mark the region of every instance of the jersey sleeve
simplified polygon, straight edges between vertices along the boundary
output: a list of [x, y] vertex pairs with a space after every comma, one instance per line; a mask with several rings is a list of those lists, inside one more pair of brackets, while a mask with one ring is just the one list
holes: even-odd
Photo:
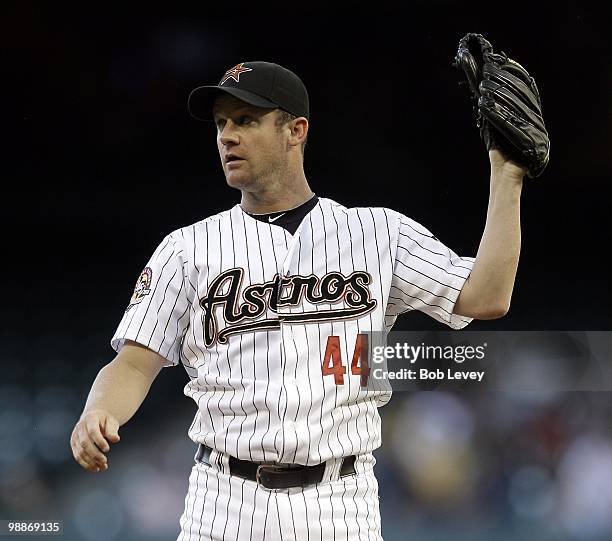
[[435, 237], [431, 232], [414, 220], [400, 214], [399, 234], [388, 307], [388, 313], [393, 316], [412, 310], [418, 310], [455, 329], [461, 329], [470, 323], [473, 318], [453, 314], [453, 309], [460, 292], [472, 269], [474, 261], [473, 257], [460, 257]]
[[180, 244], [169, 234], [161, 242], [138, 277], [132, 296], [115, 333], [111, 340], [111, 345], [115, 351], [119, 351], [127, 339], [137, 342], [155, 351], [167, 359], [165, 366], [175, 366], [179, 362], [182, 343], [189, 322], [189, 306], [184, 281]]

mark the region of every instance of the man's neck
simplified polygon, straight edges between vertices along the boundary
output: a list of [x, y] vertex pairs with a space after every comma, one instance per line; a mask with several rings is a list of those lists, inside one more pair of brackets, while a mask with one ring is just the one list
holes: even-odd
[[304, 176], [301, 180], [291, 186], [284, 186], [260, 192], [242, 191], [242, 196], [240, 206], [246, 212], [256, 214], [263, 214], [289, 210], [297, 207], [309, 200], [316, 194], [311, 190], [305, 177]]

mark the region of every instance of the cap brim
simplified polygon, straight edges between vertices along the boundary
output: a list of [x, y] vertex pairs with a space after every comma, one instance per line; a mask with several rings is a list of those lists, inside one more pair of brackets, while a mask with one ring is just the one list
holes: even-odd
[[188, 98], [188, 109], [190, 114], [195, 118], [202, 121], [213, 121], [213, 115], [212, 110], [215, 99], [220, 93], [225, 93], [233, 96], [251, 105], [264, 108], [278, 108], [279, 106], [273, 102], [254, 93], [241, 89], [232, 87], [210, 86], [203, 86], [193, 89]]

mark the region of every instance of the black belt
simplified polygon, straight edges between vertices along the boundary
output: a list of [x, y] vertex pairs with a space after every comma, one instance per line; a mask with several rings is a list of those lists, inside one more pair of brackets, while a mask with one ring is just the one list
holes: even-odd
[[[229, 460], [229, 473], [258, 483], [269, 489], [294, 487], [320, 483], [323, 479], [326, 463], [309, 466], [293, 464], [280, 465], [268, 464], [260, 464], [238, 459], [230, 455]], [[340, 470], [340, 477], [355, 474], [354, 464], [356, 457], [352, 455], [344, 458]], [[212, 449], [200, 443], [194, 460], [210, 465], [209, 459]]]

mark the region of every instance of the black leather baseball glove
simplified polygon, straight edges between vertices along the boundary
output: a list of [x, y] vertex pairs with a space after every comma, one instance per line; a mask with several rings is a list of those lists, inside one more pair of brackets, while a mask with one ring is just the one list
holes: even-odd
[[539, 177], [546, 167], [549, 159], [550, 140], [543, 121], [539, 92], [535, 81], [522, 66], [502, 52], [498, 54], [494, 53], [491, 43], [480, 34], [468, 33], [460, 40], [458, 50], [453, 65], [464, 72], [474, 100], [474, 108], [477, 126], [488, 150], [496, 147], [508, 158], [519, 163], [527, 168], [527, 175], [532, 178]]

